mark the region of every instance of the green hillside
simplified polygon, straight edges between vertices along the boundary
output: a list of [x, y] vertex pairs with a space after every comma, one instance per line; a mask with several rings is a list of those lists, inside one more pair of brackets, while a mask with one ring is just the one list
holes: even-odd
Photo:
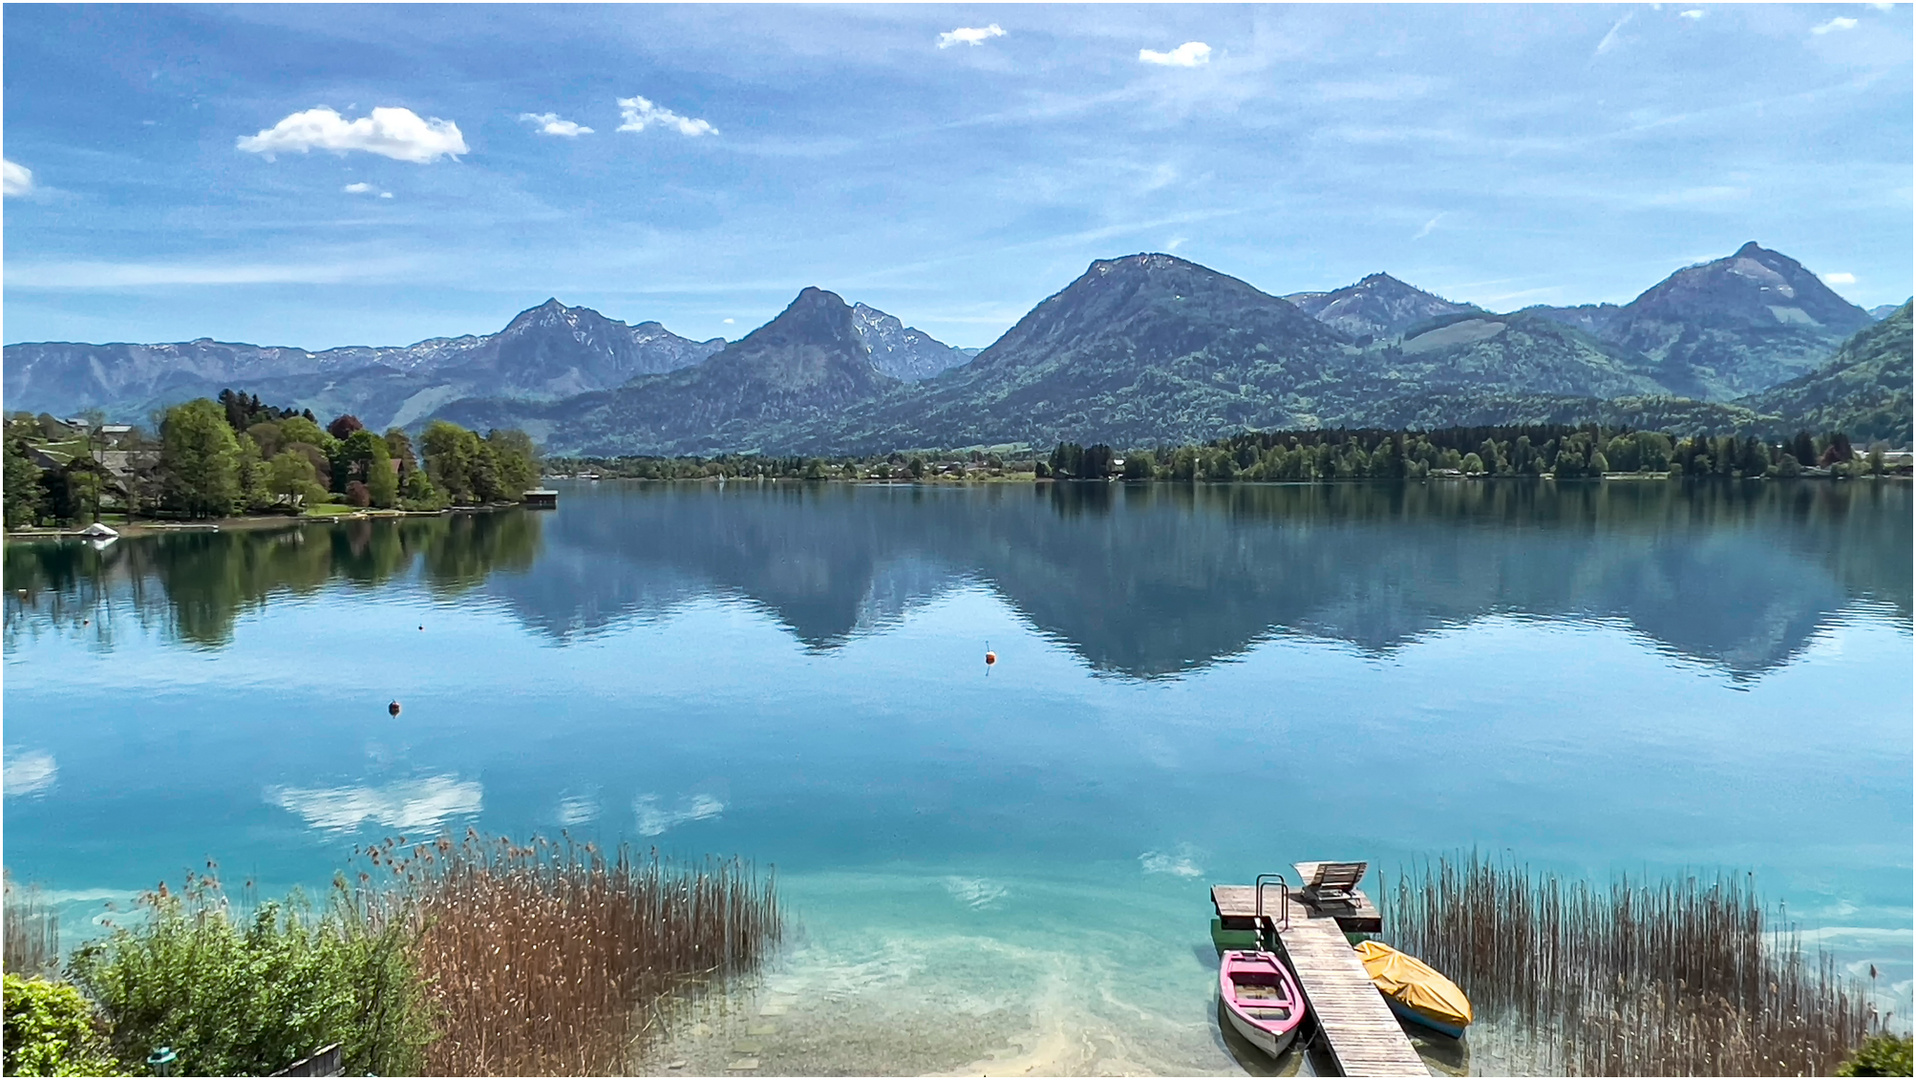
[[1859, 444], [1883, 439], [1899, 447], [1912, 444], [1912, 305], [1908, 302], [1881, 321], [1862, 329], [1843, 344], [1832, 358], [1812, 372], [1738, 401], [1757, 412], [1781, 415], [1788, 423], [1813, 431], [1844, 431]]

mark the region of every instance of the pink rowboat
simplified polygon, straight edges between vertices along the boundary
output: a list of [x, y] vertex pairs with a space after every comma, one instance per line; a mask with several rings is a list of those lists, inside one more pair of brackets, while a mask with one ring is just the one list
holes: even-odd
[[1271, 952], [1230, 950], [1222, 954], [1220, 966], [1220, 996], [1232, 1026], [1249, 1041], [1272, 1057], [1279, 1056], [1290, 1046], [1306, 1014], [1306, 1006], [1293, 976], [1278, 957]]

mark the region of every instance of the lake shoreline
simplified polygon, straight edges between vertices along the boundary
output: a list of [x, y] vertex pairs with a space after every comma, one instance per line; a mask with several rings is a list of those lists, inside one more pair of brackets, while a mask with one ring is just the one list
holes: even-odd
[[[119, 525], [108, 525], [122, 538], [199, 533], [266, 531], [307, 526], [408, 518], [431, 518], [465, 514], [490, 513], [521, 507], [520, 503], [501, 503], [483, 506], [458, 507], [429, 511], [370, 509], [338, 514], [289, 516], [285, 515], [253, 515], [189, 521], [150, 519]], [[89, 539], [83, 528], [57, 529], [37, 527], [6, 531], [6, 541], [30, 541], [52, 539]]]

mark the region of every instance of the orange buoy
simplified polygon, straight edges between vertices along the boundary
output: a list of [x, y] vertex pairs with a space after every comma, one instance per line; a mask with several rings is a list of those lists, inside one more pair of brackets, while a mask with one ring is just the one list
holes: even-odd
[[388, 707], [389, 715], [396, 718], [401, 714], [401, 704], [396, 700], [390, 702]]

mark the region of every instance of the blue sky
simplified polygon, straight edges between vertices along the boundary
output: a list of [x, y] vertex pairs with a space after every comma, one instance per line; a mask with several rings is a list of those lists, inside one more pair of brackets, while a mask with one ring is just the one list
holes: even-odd
[[1096, 258], [1169, 250], [1276, 293], [1337, 287], [1379, 269], [1449, 297], [1503, 310], [1534, 303], [1624, 302], [1681, 265], [1727, 254], [1751, 238], [1796, 258], [1865, 307], [1907, 298], [1912, 275], [1911, 6], [1676, 6], [536, 6], [4, 7], [4, 340], [167, 341], [201, 337], [318, 348], [490, 331], [548, 296], [699, 338], [742, 336], [811, 284], [875, 305], [955, 345], [984, 346]]

